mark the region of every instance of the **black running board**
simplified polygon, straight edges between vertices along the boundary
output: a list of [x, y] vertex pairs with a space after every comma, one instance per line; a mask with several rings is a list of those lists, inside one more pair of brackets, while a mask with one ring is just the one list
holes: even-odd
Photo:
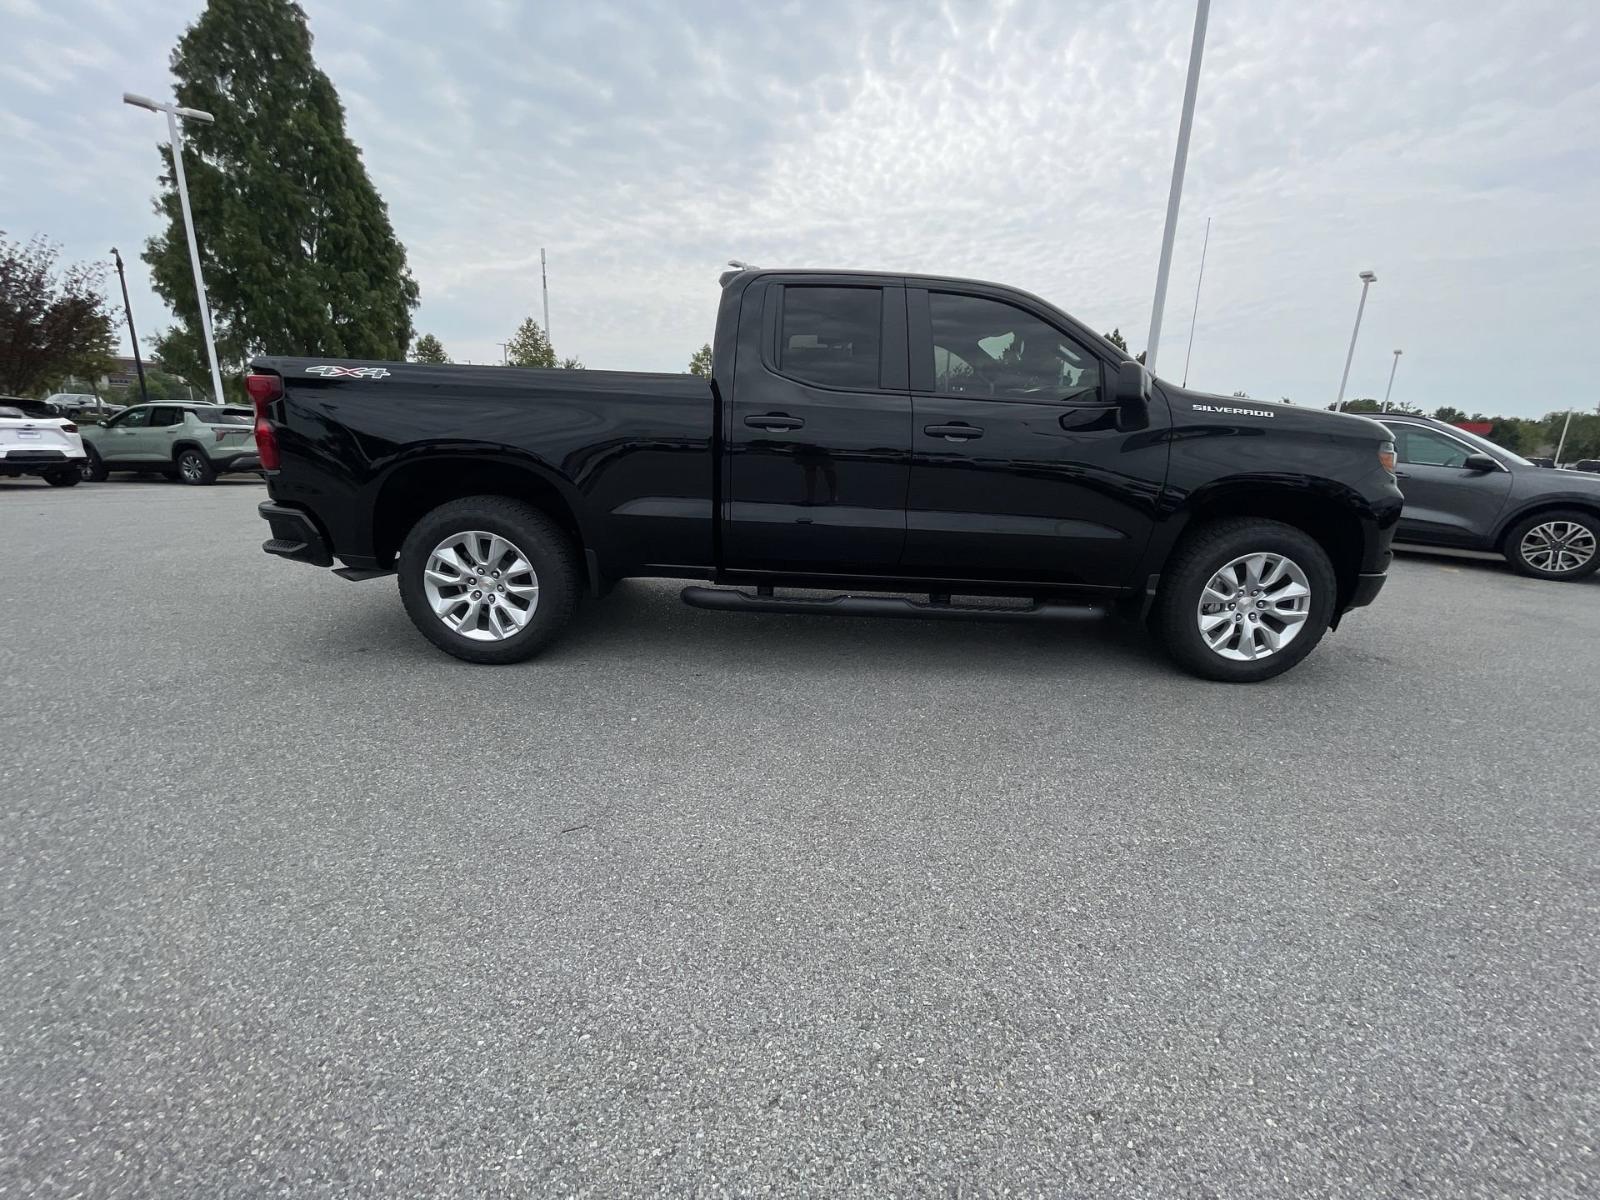
[[682, 589], [681, 598], [687, 605], [703, 609], [738, 612], [1007, 621], [1045, 620], [1064, 621], [1099, 619], [1108, 615], [1109, 609], [1103, 606], [1035, 602], [1027, 606], [959, 605], [947, 602], [915, 601], [901, 597], [845, 595], [814, 599], [754, 595], [737, 590], [690, 586]]

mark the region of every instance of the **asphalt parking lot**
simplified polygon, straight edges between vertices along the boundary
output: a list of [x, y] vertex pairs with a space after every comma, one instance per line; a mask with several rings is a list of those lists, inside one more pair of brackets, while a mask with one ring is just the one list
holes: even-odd
[[1492, 564], [1406, 555], [1374, 608], [1354, 615], [1302, 667], [1267, 685], [1228, 688], [1178, 675], [1137, 633], [1119, 626], [1054, 627], [757, 617], [689, 610], [668, 582], [625, 583], [541, 661], [504, 670], [472, 667], [436, 653], [408, 625], [390, 580], [356, 584], [260, 553], [259, 483], [232, 479], [209, 489], [117, 482], [65, 490], [1, 480], [0, 802], [0, 1194], [9, 1195], [1017, 1194], [1097, 1196], [1594, 1196], [1600, 1187], [1600, 755], [1600, 583], [1537, 584]]

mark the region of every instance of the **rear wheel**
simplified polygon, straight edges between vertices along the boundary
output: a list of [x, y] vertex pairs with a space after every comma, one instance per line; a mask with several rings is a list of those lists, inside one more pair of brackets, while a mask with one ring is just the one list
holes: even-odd
[[1284, 673], [1306, 657], [1325, 633], [1336, 603], [1337, 578], [1323, 548], [1302, 530], [1277, 522], [1254, 518], [1231, 518], [1204, 525], [1185, 538], [1162, 575], [1151, 624], [1178, 665], [1203, 678], [1231, 682], [1256, 682]]
[[1555, 581], [1572, 581], [1587, 577], [1600, 568], [1600, 519], [1575, 509], [1536, 514], [1519, 522], [1508, 531], [1502, 549], [1511, 566], [1520, 573], [1531, 577]]
[[483, 496], [451, 501], [423, 517], [406, 537], [397, 560], [399, 589], [408, 614], [423, 636], [453, 656], [475, 663], [501, 664], [525, 660], [557, 638], [572, 618], [579, 590], [577, 556], [569, 538], [550, 519], [529, 504], [503, 497]]
[[192, 449], [184, 449], [177, 458], [177, 477], [184, 484], [194, 486], [214, 484], [216, 472], [210, 461], [200, 451]]
[[68, 487], [75, 486], [83, 480], [83, 475], [80, 468], [76, 466], [67, 466], [46, 472], [43, 477], [48, 484], [55, 487]]

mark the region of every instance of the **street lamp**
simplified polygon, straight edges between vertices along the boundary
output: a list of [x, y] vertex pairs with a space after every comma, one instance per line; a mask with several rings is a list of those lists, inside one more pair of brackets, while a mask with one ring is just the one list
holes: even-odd
[[1347, 357], [1336, 400], [1335, 410], [1342, 410], [1343, 398], [1356, 343], [1368, 290], [1371, 284], [1376, 281], [1376, 276], [1371, 270], [1364, 270], [1359, 275], [1363, 285]]
[[186, 183], [178, 118], [213, 123], [214, 119], [210, 113], [182, 106], [163, 104], [137, 94], [123, 93], [123, 103], [166, 114], [175, 175], [196, 288], [198, 306], [214, 390], [215, 403], [221, 405], [224, 401], [222, 384], [215, 347], [210, 313], [202, 276], [201, 265]]
[[1196, 13], [1189, 64], [1168, 201], [1153, 307], [1146, 347], [1145, 369], [1153, 374], [1159, 346], [1170, 266], [1189, 146], [1208, 17], [1210, 0], [1197, 0]]
[[1389, 408], [1390, 397], [1394, 380], [1398, 365], [1398, 361], [1403, 351], [1396, 348], [1393, 352], [1394, 357], [1390, 375], [1383, 403], [1383, 411], [1387, 412]]

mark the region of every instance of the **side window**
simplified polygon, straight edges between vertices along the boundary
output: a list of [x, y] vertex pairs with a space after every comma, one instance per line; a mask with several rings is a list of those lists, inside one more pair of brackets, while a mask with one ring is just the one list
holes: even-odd
[[150, 427], [166, 427], [181, 424], [183, 420], [183, 414], [181, 409], [170, 407], [159, 407], [152, 410], [152, 414], [149, 420]]
[[827, 387], [853, 389], [879, 388], [882, 327], [882, 291], [878, 288], [791, 286], [784, 288], [777, 357], [778, 370], [795, 379]]
[[151, 410], [147, 408], [134, 408], [120, 415], [110, 424], [117, 428], [142, 428], [148, 424]]
[[1436, 431], [1413, 426], [1393, 426], [1397, 436], [1397, 457], [1401, 463], [1416, 465], [1429, 465], [1445, 467], [1461, 467], [1471, 451], [1461, 443]]
[[987, 298], [935, 291], [928, 296], [932, 329], [934, 391], [971, 397], [1052, 402], [1079, 398], [1093, 394], [1100, 385], [1100, 365], [1093, 355], [1046, 322], [1013, 305]]

